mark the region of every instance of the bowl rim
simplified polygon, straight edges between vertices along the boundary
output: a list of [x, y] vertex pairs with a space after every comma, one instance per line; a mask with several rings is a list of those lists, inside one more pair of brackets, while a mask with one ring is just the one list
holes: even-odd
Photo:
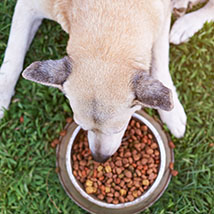
[[155, 137], [159, 147], [160, 155], [160, 163], [159, 168], [158, 175], [153, 184], [149, 187], [147, 191], [137, 198], [131, 202], [127, 202], [123, 203], [115, 204], [104, 202], [86, 193], [85, 191], [79, 184], [72, 172], [71, 155], [72, 147], [76, 137], [81, 129], [81, 127], [77, 126], [73, 132], [68, 144], [66, 155], [66, 167], [68, 174], [69, 177], [71, 181], [75, 187], [80, 193], [82, 196], [91, 202], [96, 204], [101, 207], [118, 209], [126, 207], [133, 206], [144, 201], [145, 200], [154, 192], [160, 183], [162, 178], [163, 177], [166, 165], [166, 152], [165, 150], [163, 141], [159, 133], [152, 123], [147, 119], [141, 115], [136, 113], [134, 113], [132, 117], [133, 117], [139, 120], [145, 124], [151, 131], [154, 136]]

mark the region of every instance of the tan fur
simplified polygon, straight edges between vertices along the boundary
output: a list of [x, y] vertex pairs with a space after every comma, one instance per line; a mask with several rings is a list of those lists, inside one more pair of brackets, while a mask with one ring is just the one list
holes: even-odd
[[[152, 48], [162, 29], [169, 5], [169, 1], [127, 0], [120, 1], [116, 0], [91, 0], [86, 2], [82, 0], [62, 1], [56, 0], [54, 7], [54, 17], [69, 34], [69, 39], [67, 47], [67, 52], [72, 60], [72, 73], [64, 85], [64, 90], [68, 97], [74, 113], [75, 119], [84, 129], [94, 131], [89, 133], [89, 141], [92, 152], [96, 152], [96, 156], [102, 157], [113, 154], [119, 146], [118, 142], [121, 138], [131, 116], [137, 107], [132, 108], [134, 96], [134, 92], [131, 85], [132, 78], [135, 72], [140, 70], [149, 72], [152, 59]], [[112, 134], [119, 130], [117, 140]], [[108, 132], [112, 137], [111, 142], [108, 142]]]
[[[133, 95], [129, 83], [134, 72], [138, 70], [150, 71], [151, 57], [152, 46], [158, 35], [162, 26], [165, 12], [165, 8], [162, 1], [151, 1], [143, 0], [139, 1], [127, 0], [122, 1], [112, 0], [102, 0], [98, 1], [94, 0], [89, 1], [75, 0], [71, 1], [67, 0], [63, 1], [55, 0], [54, 11], [55, 19], [60, 22], [64, 29], [69, 32], [70, 39], [67, 48], [68, 55], [72, 58], [73, 62], [72, 73], [65, 85], [65, 90], [68, 94], [72, 94], [77, 98], [87, 100], [91, 100], [95, 99], [102, 103], [103, 106], [120, 105], [130, 105], [133, 99]], [[89, 110], [89, 106], [85, 109]]]

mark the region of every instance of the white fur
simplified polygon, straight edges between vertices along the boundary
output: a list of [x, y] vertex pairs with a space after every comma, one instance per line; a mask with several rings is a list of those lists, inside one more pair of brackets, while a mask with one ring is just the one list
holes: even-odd
[[23, 67], [24, 58], [26, 53], [37, 30], [41, 22], [43, 16], [42, 13], [37, 11], [33, 5], [36, 1], [36, 0], [30, 2], [26, 0], [18, 0], [13, 17], [7, 48], [5, 52], [5, 57], [2, 65], [0, 69], [0, 118], [4, 117], [3, 116], [4, 109], [8, 109], [9, 104], [12, 97], [14, 93], [15, 86]]
[[178, 98], [175, 87], [173, 84], [169, 70], [169, 36], [170, 18], [168, 17], [164, 24], [163, 30], [160, 34], [160, 36], [155, 45], [153, 49], [152, 73], [153, 76], [164, 84], [164, 85], [172, 90], [173, 97], [174, 107], [171, 111], [158, 110], [160, 116], [163, 122], [166, 123], [172, 134], [178, 138], [182, 137], [183, 136], [185, 132], [186, 122], [186, 115], [182, 106]]
[[198, 31], [202, 28], [205, 22], [207, 22], [214, 21], [214, 0], [210, 0], [204, 7], [194, 12], [192, 12], [181, 17], [175, 22], [171, 30], [170, 35], [170, 42], [177, 45], [178, 44], [188, 41], [190, 37], [191, 37]]

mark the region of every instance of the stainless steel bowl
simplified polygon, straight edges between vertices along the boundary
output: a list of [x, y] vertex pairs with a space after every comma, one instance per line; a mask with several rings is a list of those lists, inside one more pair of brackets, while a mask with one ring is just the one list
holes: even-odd
[[169, 166], [170, 162], [174, 162], [174, 157], [173, 152], [170, 148], [168, 144], [168, 139], [166, 135], [163, 131], [159, 123], [143, 111], [139, 111], [132, 116], [146, 124], [154, 135], [156, 139], [159, 146], [160, 152], [160, 166], [159, 170], [158, 175], [155, 181], [147, 191], [143, 195], [131, 202], [121, 203], [116, 205], [107, 203], [99, 200], [92, 196], [87, 194], [82, 187], [82, 186], [75, 178], [72, 172], [71, 162], [71, 158], [72, 146], [75, 139], [77, 135], [81, 129], [77, 124], [73, 123], [68, 126], [66, 136], [62, 138], [61, 142], [57, 149], [57, 166], [59, 169], [59, 178], [62, 185], [69, 197], [81, 207], [91, 213], [116, 214], [120, 214], [129, 213], [127, 214], [137, 213], [147, 208], [153, 204], [163, 193], [167, 187], [171, 177]]

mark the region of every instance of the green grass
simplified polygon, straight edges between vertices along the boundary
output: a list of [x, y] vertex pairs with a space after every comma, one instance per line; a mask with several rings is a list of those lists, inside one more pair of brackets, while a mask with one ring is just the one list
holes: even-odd
[[[46, 213], [87, 213], [72, 202], [64, 191], [55, 172], [55, 151], [50, 147], [50, 143], [59, 133], [65, 124], [65, 118], [72, 115], [68, 102], [60, 91], [55, 89], [35, 84], [20, 78], [16, 88], [16, 92], [9, 110], [5, 113], [5, 117], [0, 122], [0, 214], [7, 214], [41, 214]], [[173, 139], [176, 145], [175, 154], [175, 166], [179, 173], [177, 177], [173, 178], [168, 188], [162, 197], [151, 207], [142, 213], [151, 214], [214, 214], [214, 147], [209, 147], [209, 143], [214, 143], [214, 44], [214, 23], [204, 25], [203, 29], [192, 38], [188, 43], [177, 46], [171, 46], [170, 57], [170, 67], [174, 82], [188, 117], [187, 133], [183, 139]], [[25, 66], [36, 60], [61, 58], [65, 55], [66, 42], [68, 37], [55, 22], [45, 21], [39, 30], [25, 60]], [[8, 37], [15, 0], [1, 0], [0, 5], [0, 65], [2, 62]], [[156, 115], [156, 111], [148, 110], [150, 114]], [[20, 116], [24, 116], [24, 122], [20, 123]]]

